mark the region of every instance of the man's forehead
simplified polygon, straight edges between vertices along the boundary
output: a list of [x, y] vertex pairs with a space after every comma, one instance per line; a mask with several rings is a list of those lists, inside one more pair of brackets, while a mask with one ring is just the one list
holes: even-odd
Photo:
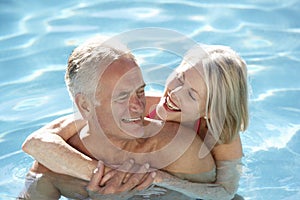
[[107, 85], [104, 87], [114, 87], [115, 89], [126, 90], [126, 89], [131, 90], [140, 87], [144, 85], [144, 81], [142, 76], [141, 71], [137, 64], [136, 65], [135, 61], [129, 58], [120, 58], [109, 65], [105, 71], [102, 75], [100, 84], [105, 85]]
[[122, 76], [132, 71], [140, 71], [140, 69], [136, 63], [132, 58], [122, 57], [121, 57], [116, 60], [115, 60], [107, 66], [105, 70], [103, 75], [107, 75], [109, 77], [115, 77]]
[[138, 71], [134, 70], [135, 71], [131, 71], [125, 74], [123, 75], [125, 76], [120, 77], [118, 81], [116, 82], [115, 86], [115, 90], [118, 91], [130, 91], [138, 89], [144, 87], [145, 85], [144, 81], [142, 77]]
[[117, 83], [129, 84], [129, 83], [137, 85], [136, 84], [142, 83], [144, 82], [140, 68], [136, 66], [132, 67], [125, 66], [127, 67], [121, 68], [118, 70], [112, 70], [111, 73], [108, 73], [106, 78], [111, 80]]

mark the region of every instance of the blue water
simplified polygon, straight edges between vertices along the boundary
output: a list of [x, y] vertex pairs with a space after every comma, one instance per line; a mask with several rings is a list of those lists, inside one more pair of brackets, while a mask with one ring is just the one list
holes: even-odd
[[[137, 28], [154, 27], [167, 28], [176, 31], [201, 43], [229, 45], [243, 57], [248, 64], [252, 90], [250, 98], [250, 127], [242, 136], [245, 168], [238, 193], [246, 199], [256, 200], [277, 199], [293, 200], [300, 199], [300, 123], [300, 17], [300, 2], [296, 0], [246, 0], [235, 3], [223, 0], [203, 1], [185, 1], [165, 0], [155, 4], [151, 1], [80, 1], [62, 1], [54, 0], [34, 1], [0, 0], [0, 7], [0, 134], [0, 199], [14, 199], [22, 188], [25, 175], [33, 159], [21, 151], [21, 145], [25, 138], [32, 132], [53, 119], [72, 112], [72, 105], [64, 84], [64, 71], [68, 55], [75, 46], [87, 38], [98, 33], [110, 36]], [[169, 74], [168, 66], [175, 66], [179, 60], [165, 58], [156, 54], [146, 53], [138, 59], [145, 61], [142, 67], [146, 82], [162, 81]], [[149, 61], [163, 64], [155, 69], [147, 65]], [[155, 89], [161, 92], [161, 87], [148, 87], [148, 91]]]

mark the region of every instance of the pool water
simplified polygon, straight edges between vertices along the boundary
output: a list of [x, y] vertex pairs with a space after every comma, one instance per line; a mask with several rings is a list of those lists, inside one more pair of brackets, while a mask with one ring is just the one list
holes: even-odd
[[[138, 28], [157, 27], [174, 30], [198, 42], [209, 44], [221, 44], [231, 46], [247, 61], [252, 89], [250, 97], [250, 127], [242, 136], [244, 151], [244, 173], [241, 179], [238, 193], [246, 199], [264, 200], [269, 199], [291, 200], [300, 199], [300, 108], [300, 6], [300, 2], [296, 0], [281, 1], [277, 0], [246, 0], [235, 3], [226, 0], [200, 1], [176, 1], [172, 0], [152, 1], [92, 1], [85, 2], [77, 0], [71, 1], [46, 0], [42, 1], [29, 0], [25, 1], [9, 0], [1, 0], [0, 5], [0, 95], [0, 199], [14, 199], [22, 188], [25, 176], [33, 159], [21, 151], [21, 144], [29, 134], [55, 118], [72, 112], [72, 105], [64, 83], [64, 72], [68, 56], [73, 48], [85, 39], [98, 33], [110, 36]], [[161, 92], [164, 79], [168, 76], [169, 66], [175, 67], [180, 60], [148, 52], [140, 55], [139, 60], [143, 60], [142, 67], [146, 82], [151, 83], [146, 92]], [[155, 69], [146, 63], [161, 63]]]

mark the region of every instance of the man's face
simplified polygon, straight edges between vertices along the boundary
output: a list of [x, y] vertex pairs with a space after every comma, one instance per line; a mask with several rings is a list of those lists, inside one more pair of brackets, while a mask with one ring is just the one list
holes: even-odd
[[100, 103], [100, 105], [95, 107], [97, 121], [104, 132], [109, 137], [114, 137], [118, 139], [132, 139], [137, 137], [141, 137], [144, 133], [143, 128], [143, 121], [145, 106], [145, 97], [144, 90], [145, 84], [140, 69], [137, 65], [134, 60], [124, 57], [122, 57], [110, 64], [101, 77], [96, 92], [96, 98]]

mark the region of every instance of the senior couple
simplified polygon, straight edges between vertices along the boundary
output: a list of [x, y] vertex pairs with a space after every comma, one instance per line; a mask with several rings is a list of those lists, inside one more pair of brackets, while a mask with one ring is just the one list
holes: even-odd
[[142, 199], [146, 197], [152, 199], [233, 199], [238, 188], [242, 154], [242, 147], [239, 132], [246, 130], [248, 123], [248, 114], [247, 71], [245, 62], [229, 47], [221, 46], [196, 46], [186, 53], [181, 63], [169, 77], [162, 97], [145, 97], [144, 89], [145, 85], [140, 69], [129, 49], [121, 44], [111, 43], [99, 38], [93, 38], [75, 49], [69, 57], [65, 80], [70, 94], [80, 114], [61, 117], [30, 135], [23, 144], [23, 150], [33, 156], [36, 160], [26, 177], [25, 187], [19, 197], [25, 199], [59, 199], [61, 195], [74, 199]]

